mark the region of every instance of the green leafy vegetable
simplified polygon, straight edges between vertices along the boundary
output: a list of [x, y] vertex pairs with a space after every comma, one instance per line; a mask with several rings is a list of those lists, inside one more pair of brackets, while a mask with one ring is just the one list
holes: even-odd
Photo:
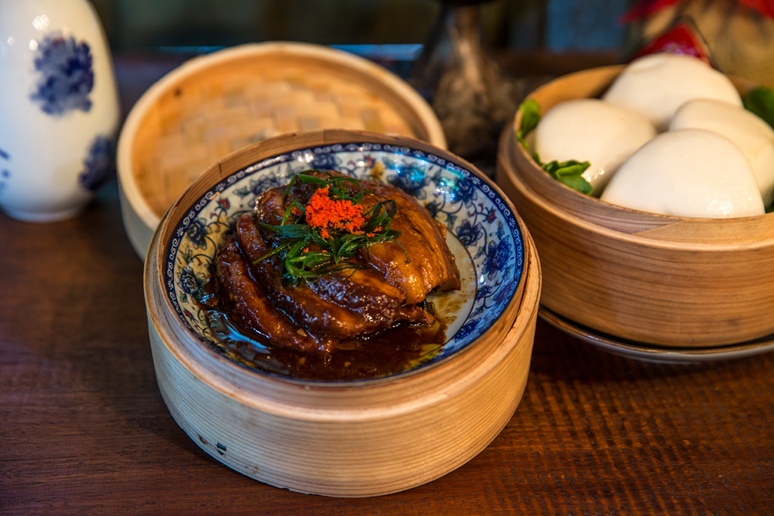
[[525, 140], [528, 135], [535, 129], [540, 119], [540, 108], [537, 102], [533, 99], [527, 99], [519, 106], [522, 116], [520, 126], [516, 133], [517, 138], [527, 151], [529, 150], [529, 146]]
[[555, 179], [585, 194], [591, 194], [593, 187], [582, 175], [585, 170], [589, 168], [590, 164], [588, 161], [584, 162], [580, 162], [573, 160], [559, 163], [555, 160], [547, 164], [542, 165], [543, 169], [547, 172]]
[[743, 104], [745, 108], [758, 116], [768, 123], [774, 129], [774, 90], [768, 87], [761, 86], [754, 89], [749, 93], [743, 97]]
[[[580, 162], [573, 160], [562, 162], [553, 161], [547, 164], [542, 163], [537, 153], [533, 152], [532, 156], [536, 163], [540, 166], [553, 178], [589, 196], [593, 190], [592, 185], [581, 175], [590, 167], [590, 162]], [[534, 99], [528, 99], [520, 105], [519, 110], [523, 113], [519, 129], [516, 132], [516, 138], [528, 152], [530, 147], [525, 138], [535, 129], [540, 120], [540, 107]]]
[[[743, 97], [743, 104], [746, 109], [758, 116], [774, 128], [774, 89], [764, 86], [759, 86]], [[774, 203], [766, 208], [766, 213], [774, 213]]]

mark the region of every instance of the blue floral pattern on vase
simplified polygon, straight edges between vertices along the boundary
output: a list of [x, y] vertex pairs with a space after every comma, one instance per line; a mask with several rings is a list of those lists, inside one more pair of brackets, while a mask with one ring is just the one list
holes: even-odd
[[89, 148], [88, 154], [84, 161], [84, 170], [79, 177], [79, 182], [82, 187], [89, 191], [95, 191], [106, 182], [110, 174], [114, 170], [115, 158], [115, 146], [112, 139], [104, 136], [96, 136], [92, 142]]
[[[10, 171], [5, 167], [7, 166], [0, 161], [0, 193], [4, 189], [10, 176]], [[4, 161], [10, 161], [10, 155], [1, 149], [0, 150], [0, 159]]]
[[523, 272], [523, 243], [517, 221], [497, 194], [479, 177], [437, 156], [413, 149], [380, 144], [355, 143], [310, 148], [268, 158], [236, 172], [213, 187], [196, 202], [176, 228], [174, 236], [165, 253], [164, 280], [167, 296], [181, 319], [203, 342], [218, 345], [209, 334], [205, 317], [192, 297], [203, 282], [218, 247], [225, 239], [241, 215], [253, 209], [256, 197], [266, 189], [285, 184], [295, 175], [309, 168], [335, 169], [362, 179], [374, 179], [403, 188], [426, 206], [436, 220], [444, 224], [464, 247], [475, 271], [475, 295], [470, 312], [458, 322], [440, 354], [418, 367], [425, 367], [449, 357], [480, 337], [497, 319], [513, 297]]
[[92, 57], [89, 46], [85, 41], [77, 42], [75, 38], [56, 35], [46, 37], [39, 45], [36, 51], [34, 62], [35, 69], [40, 76], [35, 91], [31, 96], [32, 101], [39, 103], [42, 110], [49, 115], [63, 115], [74, 110], [89, 111], [92, 105], [89, 95], [94, 87], [94, 75], [92, 65]]

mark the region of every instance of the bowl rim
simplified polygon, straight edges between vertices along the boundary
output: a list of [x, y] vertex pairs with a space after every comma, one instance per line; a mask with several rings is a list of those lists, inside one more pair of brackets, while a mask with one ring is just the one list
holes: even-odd
[[[357, 380], [327, 381], [301, 379], [263, 372], [256, 368], [245, 366], [218, 353], [183, 322], [168, 295], [162, 294], [164, 305], [168, 313], [165, 317], [174, 321], [173, 325], [191, 339], [234, 366], [243, 368], [263, 378], [271, 378], [281, 382], [314, 387], [363, 387], [391, 382], [431, 370], [462, 354], [493, 333], [505, 316], [513, 312], [514, 319], [521, 311], [521, 304], [530, 263], [537, 259], [535, 252], [530, 250], [528, 243], [532, 240], [524, 223], [510, 200], [494, 181], [470, 163], [446, 150], [414, 138], [340, 129], [331, 129], [297, 133], [282, 134], [237, 150], [210, 167], [186, 188], [165, 214], [153, 237], [157, 242], [153, 260], [146, 256], [145, 264], [155, 263], [154, 279], [162, 290], [166, 284], [165, 269], [175, 231], [195, 203], [200, 201], [206, 193], [192, 194], [206, 174], [217, 170], [220, 181], [262, 162], [301, 150], [326, 146], [371, 143], [398, 147], [408, 150], [414, 150], [446, 160], [449, 165], [466, 171], [478, 179], [483, 187], [488, 187], [495, 196], [492, 200], [506, 218], [511, 217], [514, 223], [511, 232], [516, 232], [514, 245], [520, 252], [522, 261], [513, 291], [500, 312], [481, 333], [478, 337], [451, 354], [411, 370], [380, 377]], [[274, 149], [263, 158], [245, 160], [226, 173], [221, 167], [221, 163], [242, 155], [258, 147], [280, 145], [293, 140], [300, 135], [325, 140], [327, 135], [340, 138], [335, 143], [303, 144], [279, 150]], [[173, 219], [170, 214], [178, 208], [179, 214]], [[179, 209], [185, 199], [185, 209]], [[151, 244], [147, 253], [154, 252]]]
[[[666, 249], [685, 249], [686, 242], [674, 240], [660, 240], [654, 235], [648, 235], [647, 231], [657, 231], [662, 227], [676, 225], [710, 226], [717, 224], [740, 224], [751, 223], [774, 227], [774, 212], [754, 216], [723, 218], [710, 218], [690, 217], [653, 213], [608, 203], [596, 197], [584, 194], [552, 178], [537, 164], [532, 156], [514, 136], [520, 125], [523, 113], [519, 108], [503, 133], [503, 138], [500, 143], [500, 157], [507, 161], [506, 173], [517, 178], [527, 174], [556, 191], [568, 196], [579, 204], [579, 209], [570, 211], [558, 203], [552, 202], [543, 195], [529, 187], [533, 197], [538, 198], [555, 213], [568, 220], [572, 219], [582, 226], [594, 231], [606, 234], [612, 238], [621, 239], [634, 243], [641, 243]], [[610, 213], [609, 218], [629, 219], [637, 218], [663, 221], [660, 227], [642, 231], [626, 232], [603, 225], [590, 216], [576, 215], [576, 211], [582, 213], [582, 205]], [[566, 80], [582, 78], [593, 74], [612, 75], [611, 82], [605, 84], [600, 91], [604, 91], [626, 65], [610, 65], [578, 71], [555, 78], [530, 92], [525, 99], [534, 99], [535, 95], [556, 87]], [[691, 249], [712, 250], [739, 249], [739, 244], [730, 242], [708, 242], [703, 243], [691, 242]], [[746, 245], [747, 248], [765, 248], [774, 244], [774, 230], [769, 238], [758, 238]], [[751, 88], [753, 84], [746, 80], [728, 76], [739, 90]], [[529, 171], [522, 171], [518, 164], [519, 157], [530, 167]], [[546, 106], [540, 105], [542, 116], [547, 112]], [[588, 98], [574, 95], [570, 98]]]
[[151, 208], [143, 196], [135, 178], [132, 148], [135, 136], [148, 111], [156, 100], [168, 87], [217, 63], [248, 57], [261, 57], [273, 54], [283, 54], [318, 59], [347, 67], [367, 75], [376, 76], [401, 97], [425, 124], [428, 134], [428, 142], [442, 148], [446, 146], [445, 134], [439, 120], [429, 105], [420, 94], [396, 74], [373, 62], [349, 52], [317, 44], [277, 41], [271, 42], [242, 44], [192, 58], [170, 71], [148, 88], [130, 110], [119, 135], [116, 158], [118, 182], [121, 188], [136, 214], [148, 228], [156, 228], [162, 219]]

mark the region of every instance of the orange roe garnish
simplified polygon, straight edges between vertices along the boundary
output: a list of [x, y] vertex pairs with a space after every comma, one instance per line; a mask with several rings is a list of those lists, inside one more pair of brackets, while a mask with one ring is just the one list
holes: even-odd
[[362, 213], [363, 205], [354, 204], [349, 200], [334, 200], [329, 198], [329, 186], [327, 185], [323, 188], [319, 188], [310, 199], [306, 209], [306, 223], [320, 230], [320, 236], [325, 239], [329, 238], [329, 229], [342, 229], [351, 233], [360, 234], [360, 229], [365, 222]]

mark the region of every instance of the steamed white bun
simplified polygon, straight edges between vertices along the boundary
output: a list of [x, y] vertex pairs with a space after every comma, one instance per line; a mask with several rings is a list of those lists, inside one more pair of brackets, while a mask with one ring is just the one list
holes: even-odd
[[646, 55], [627, 65], [602, 98], [608, 102], [633, 109], [644, 115], [660, 131], [666, 130], [674, 113], [683, 103], [696, 98], [709, 98], [721, 100], [741, 106], [741, 98], [734, 86], [725, 75], [715, 70], [698, 58], [684, 55], [665, 53]]
[[749, 161], [754, 173], [765, 205], [771, 204], [774, 199], [774, 131], [764, 120], [740, 106], [712, 99], [695, 99], [684, 104], [676, 113], [670, 125], [670, 129], [694, 128], [710, 130], [725, 136], [740, 148]]
[[542, 118], [535, 131], [535, 149], [542, 161], [546, 163], [556, 160], [560, 162], [571, 160], [590, 161], [590, 166], [582, 175], [593, 187], [592, 194], [598, 196], [613, 175], [624, 161], [635, 151], [656, 134], [655, 128], [641, 115], [631, 110], [596, 99], [579, 99], [562, 102], [550, 109]]
[[744, 217], [764, 214], [764, 207], [752, 169], [742, 151], [727, 138], [716, 133], [701, 129], [682, 129], [661, 133], [632, 155], [620, 168], [601, 196], [601, 200], [615, 204], [647, 212], [689, 217], [713, 218]]

